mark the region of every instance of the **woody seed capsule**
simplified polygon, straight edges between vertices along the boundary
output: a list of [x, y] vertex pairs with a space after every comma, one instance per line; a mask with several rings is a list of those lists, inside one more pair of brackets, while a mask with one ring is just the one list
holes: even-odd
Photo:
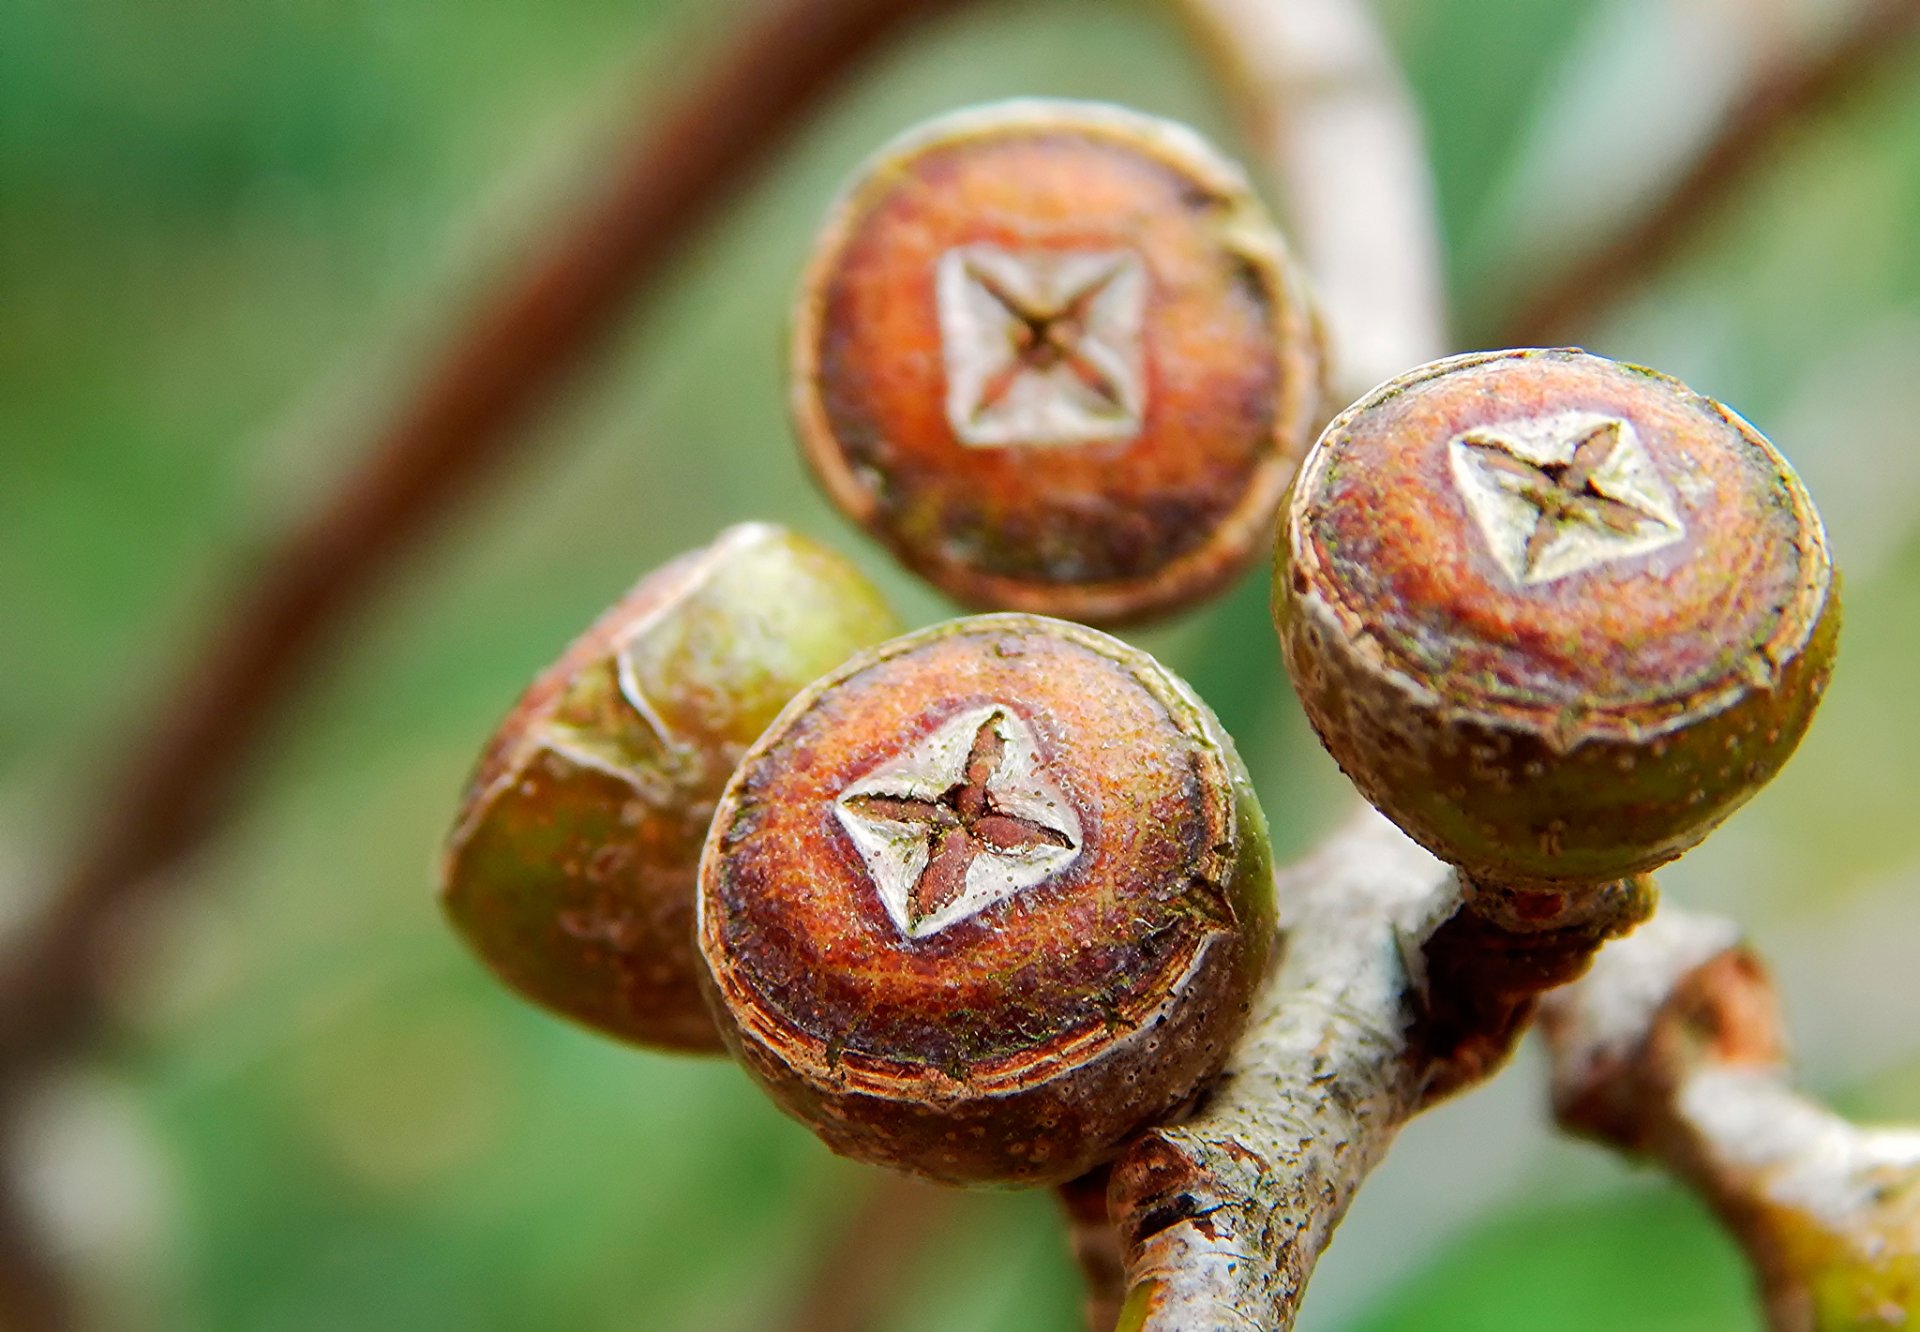
[[869, 650], [799, 696], [747, 755], [718, 808], [701, 866], [700, 939], [725, 1037], [777, 1102], [842, 1154], [951, 1182], [1053, 1182], [1077, 1176], [1109, 1155], [1131, 1131], [1181, 1106], [1222, 1064], [1269, 959], [1275, 926], [1266, 828], [1242, 766], [1214, 717], [1186, 686], [1144, 654], [1082, 626], [1024, 615], [993, 615], [948, 623]]
[[1742, 418], [1670, 378], [1573, 349], [1475, 353], [1425, 365], [1374, 391], [1334, 419], [1308, 457], [1284, 512], [1273, 606], [1290, 675], [1321, 740], [1363, 793], [1416, 840], [1485, 883], [1548, 886], [1617, 880], [1664, 863], [1688, 848], [1769, 780], [1798, 744], [1829, 676], [1839, 624], [1837, 585], [1822, 527], [1807, 494], [1782, 456]]
[[1257, 556], [1319, 406], [1323, 353], [1319, 330], [1283, 244], [1240, 171], [1187, 128], [1104, 104], [1024, 100], [960, 112], [916, 129], [883, 149], [848, 188], [829, 217], [806, 275], [793, 337], [793, 414], [808, 459], [830, 497], [917, 572], [961, 601], [984, 608], [1035, 611], [1097, 623], [1150, 618], [1206, 598]]

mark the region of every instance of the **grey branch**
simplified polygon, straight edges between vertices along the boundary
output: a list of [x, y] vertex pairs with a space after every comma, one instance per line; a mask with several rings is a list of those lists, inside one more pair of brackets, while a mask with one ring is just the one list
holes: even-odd
[[1281, 190], [1281, 212], [1319, 295], [1334, 355], [1334, 391], [1342, 403], [1414, 365], [1439, 357], [1452, 349], [1446, 326], [1444, 286], [1434, 190], [1420, 117], [1409, 89], [1367, 3], [1352, 0], [1177, 0], [1180, 8], [1229, 88], [1248, 139]]
[[1459, 903], [1452, 872], [1368, 809], [1311, 860], [1282, 875], [1278, 885], [1287, 937], [1285, 956], [1254, 1015], [1252, 1030], [1205, 1108], [1184, 1124], [1152, 1130], [1131, 1146], [1114, 1167], [1110, 1203], [1126, 1257], [1129, 1295], [1120, 1326], [1165, 1331], [1290, 1328], [1314, 1264], [1362, 1181], [1424, 1099], [1428, 1069], [1406, 1052], [1421, 987], [1408, 962]]
[[1774, 1332], [1859, 1332], [1873, 1328], [1905, 1328], [1920, 1320], [1920, 1130], [1855, 1127], [1791, 1087], [1778, 1001], [1765, 969], [1729, 922], [1668, 911], [1640, 933], [1604, 949], [1586, 979], [1545, 1001], [1541, 1021], [1552, 1051], [1555, 1109], [1564, 1128], [1657, 1163], [1703, 1197], [1742, 1246], [1754, 1269]]

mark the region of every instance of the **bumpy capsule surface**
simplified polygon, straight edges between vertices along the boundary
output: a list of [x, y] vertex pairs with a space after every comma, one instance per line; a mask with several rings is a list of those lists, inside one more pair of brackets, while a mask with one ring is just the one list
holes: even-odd
[[1367, 797], [1430, 850], [1489, 882], [1560, 884], [1615, 879], [1652, 868], [1687, 849], [1770, 778], [1798, 744], [1829, 676], [1839, 624], [1837, 585], [1821, 523], [1798, 478], [1766, 439], [1730, 410], [1657, 373], [1568, 349], [1484, 352], [1432, 363], [1377, 389], [1334, 420], [1307, 458], [1284, 513], [1273, 604], [1290, 676], [1324, 744]]
[[745, 757], [716, 814], [701, 869], [700, 940], [726, 1037], [777, 1102], [842, 1154], [955, 1183], [1036, 1183], [1073, 1178], [1110, 1154], [1129, 1132], [1183, 1104], [1221, 1065], [1268, 963], [1275, 932], [1267, 829], [1241, 764], [1215, 718], [1184, 684], [1144, 654], [1082, 626], [1025, 615], [990, 615], [940, 625], [866, 652], [798, 697]]
[[701, 994], [693, 935], [697, 862], [715, 801], [744, 749], [802, 687], [899, 627], [875, 589], [843, 558], [792, 532], [757, 523], [728, 529], [711, 546], [681, 557], [645, 578], [535, 681], [500, 727], [473, 775], [444, 856], [441, 901], [455, 929], [511, 989], [551, 1010], [626, 1041], [691, 1051], [718, 1051], [722, 1046]]
[[1277, 502], [1316, 422], [1324, 360], [1319, 329], [1281, 240], [1238, 169], [1186, 128], [1105, 104], [1024, 100], [966, 111], [926, 124], [885, 148], [852, 183], [830, 216], [803, 284], [793, 343], [793, 414], [809, 460], [831, 498], [925, 578], [971, 606], [1048, 613], [1095, 623], [1140, 619], [1191, 604], [1218, 589], [1263, 549]]

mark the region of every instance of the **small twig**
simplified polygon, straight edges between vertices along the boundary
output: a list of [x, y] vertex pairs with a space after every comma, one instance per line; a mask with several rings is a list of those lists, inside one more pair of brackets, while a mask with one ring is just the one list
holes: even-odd
[[1874, 77], [1910, 53], [1910, 42], [1920, 31], [1920, 0], [1866, 0], [1849, 29], [1837, 41], [1803, 59], [1786, 61], [1764, 75], [1726, 115], [1708, 145], [1653, 206], [1569, 264], [1502, 320], [1485, 346], [1548, 345], [1577, 333], [1596, 314], [1644, 284], [1681, 251], [1748, 181], [1773, 158], [1793, 130], [1865, 88]]
[[30, 1223], [31, 1211], [20, 1195], [19, 1171], [0, 1161], [0, 1332], [69, 1332], [79, 1321], [58, 1265], [45, 1248], [44, 1237], [35, 1233]]
[[910, 1260], [926, 1247], [936, 1232], [952, 1220], [954, 1192], [899, 1174], [875, 1170], [865, 1194], [818, 1256], [807, 1282], [795, 1298], [781, 1327], [786, 1332], [861, 1332], [875, 1325], [912, 1271]]
[[1410, 367], [1448, 353], [1441, 254], [1433, 188], [1418, 109], [1367, 3], [1357, 0], [1176, 0], [1231, 94], [1248, 137], [1281, 190], [1282, 212], [1321, 302], [1333, 351], [1334, 390], [1342, 403]]
[[45, 918], [25, 932], [0, 975], [0, 1083], [83, 1038], [97, 1018], [99, 992], [89, 956], [101, 917], [198, 845], [233, 798], [248, 763], [359, 612], [409, 551], [452, 506], [528, 441], [528, 426], [666, 269], [683, 245], [843, 76], [887, 37], [958, 0], [779, 0], [736, 36], [676, 101], [647, 115], [646, 127], [622, 160], [609, 167], [610, 187], [574, 214], [487, 299], [363, 451], [365, 460], [298, 525], [277, 539], [173, 688], [154, 706], [155, 726], [128, 761]]
[[1521, 934], [1463, 904], [1456, 876], [1369, 810], [1313, 859], [1281, 876], [1278, 886], [1287, 936], [1284, 962], [1256, 1008], [1251, 1029], [1207, 1103], [1187, 1122], [1144, 1133], [1115, 1162], [1109, 1202], [1123, 1244], [1128, 1282], [1121, 1329], [1183, 1332], [1236, 1327], [1276, 1332], [1292, 1327], [1313, 1268], [1362, 1182], [1415, 1112], [1498, 1068], [1526, 1024], [1540, 990], [1577, 975], [1603, 940], [1637, 922], [1647, 905], [1642, 891], [1605, 898], [1611, 907], [1564, 929]]
[[1643, 932], [1604, 949], [1587, 978], [1545, 1002], [1541, 1021], [1553, 1055], [1555, 1110], [1564, 1128], [1660, 1164], [1706, 1199], [1744, 1249], [1757, 1275], [1774, 1332], [1859, 1332], [1871, 1328], [1905, 1328], [1920, 1320], [1920, 1130], [1857, 1128], [1792, 1089], [1786, 1064], [1784, 1026], [1772, 984], [1759, 960], [1739, 943], [1737, 927], [1717, 919], [1664, 912]]
[[1083, 1314], [1088, 1332], [1111, 1332], [1119, 1316], [1125, 1288], [1124, 1260], [1108, 1203], [1110, 1169], [1104, 1166], [1059, 1187], [1058, 1192], [1066, 1217], [1069, 1243], [1083, 1279]]

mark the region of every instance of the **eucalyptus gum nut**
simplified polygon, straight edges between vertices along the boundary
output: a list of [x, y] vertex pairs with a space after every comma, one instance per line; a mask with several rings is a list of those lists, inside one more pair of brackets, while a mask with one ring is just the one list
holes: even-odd
[[1284, 506], [1272, 601], [1284, 655], [1300, 699], [1324, 744], [1366, 797], [1428, 849], [1483, 880], [1552, 886], [1621, 879], [1657, 867], [1692, 846], [1776, 773], [1802, 737], [1830, 674], [1840, 622], [1837, 581], [1816, 510], [1784, 458], [1742, 418], [1667, 377], [1570, 349], [1482, 352], [1427, 364], [1374, 391], [1333, 420], [1309, 455]]
[[802, 284], [792, 335], [792, 415], [807, 459], [826, 494], [919, 575], [969, 606], [1060, 615], [1095, 624], [1139, 621], [1199, 603], [1260, 558], [1281, 493], [1319, 418], [1327, 354], [1305, 282], [1242, 171], [1186, 127], [1103, 103], [1020, 99], [945, 115], [892, 141], [854, 177], [828, 216]]
[[841, 1154], [955, 1184], [1050, 1184], [1084, 1174], [1136, 1130], [1182, 1107], [1218, 1071], [1243, 1027], [1276, 941], [1268, 831], [1243, 766], [1218, 722], [1187, 686], [1143, 653], [1082, 625], [1008, 613], [953, 621], [865, 651], [797, 697], [747, 754], [719, 804], [702, 862], [699, 939], [726, 1041], [776, 1102]]
[[709, 547], [684, 555], [643, 579], [535, 681], [497, 731], [471, 780], [445, 853], [440, 891], [447, 918], [506, 985], [535, 1003], [621, 1040], [687, 1051], [719, 1051], [722, 1046], [700, 991], [693, 933], [696, 866], [715, 801], [743, 751], [796, 692], [858, 650], [898, 632], [898, 624], [876, 591], [849, 563], [816, 543], [774, 526], [754, 524], [730, 528]]

